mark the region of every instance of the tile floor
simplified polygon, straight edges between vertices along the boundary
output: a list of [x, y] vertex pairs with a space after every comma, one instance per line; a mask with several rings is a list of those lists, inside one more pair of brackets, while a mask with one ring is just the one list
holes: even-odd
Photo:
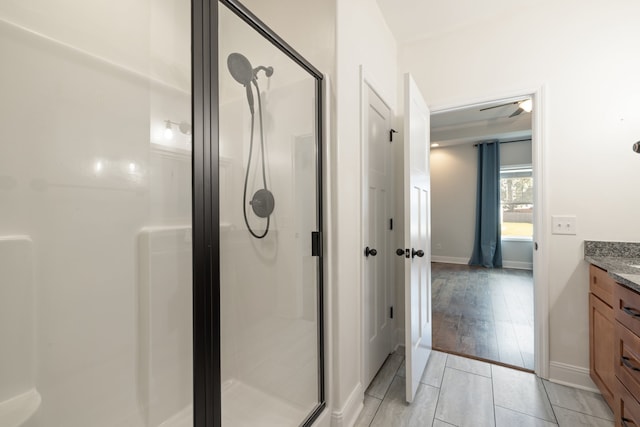
[[506, 426], [529, 427], [575, 427], [579, 426], [614, 427], [612, 412], [599, 394], [551, 383], [528, 373], [440, 352], [433, 351], [413, 403], [409, 406], [405, 401], [405, 386], [404, 353], [402, 347], [389, 356], [365, 393], [364, 407], [355, 425], [389, 427], [404, 426], [461, 427]]

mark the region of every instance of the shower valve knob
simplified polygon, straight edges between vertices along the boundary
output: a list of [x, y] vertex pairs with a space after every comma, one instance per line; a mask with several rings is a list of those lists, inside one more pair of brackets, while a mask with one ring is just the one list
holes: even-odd
[[422, 250], [416, 250], [412, 248], [412, 253], [411, 251], [412, 257], [413, 259], [415, 256], [422, 257], [424, 256], [424, 251]]
[[368, 245], [365, 249], [365, 253], [364, 251], [366, 257], [372, 256], [376, 256], [377, 254], [377, 250], [372, 248], [369, 248]]

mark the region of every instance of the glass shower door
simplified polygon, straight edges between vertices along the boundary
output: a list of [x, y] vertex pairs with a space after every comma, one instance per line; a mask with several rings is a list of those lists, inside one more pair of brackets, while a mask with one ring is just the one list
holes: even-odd
[[319, 79], [260, 34], [246, 21], [227, 7], [219, 5], [219, 67], [218, 74], [219, 94], [220, 288], [222, 421], [224, 426], [299, 426], [323, 405], [322, 379], [321, 298], [321, 260], [318, 246], [321, 214], [319, 170], [318, 97]]

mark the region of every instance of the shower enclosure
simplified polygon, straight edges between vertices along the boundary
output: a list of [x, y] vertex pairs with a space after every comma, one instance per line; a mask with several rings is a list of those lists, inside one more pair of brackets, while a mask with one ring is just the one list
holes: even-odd
[[0, 427], [130, 427], [289, 426], [310, 425], [324, 407], [322, 299], [322, 247], [320, 74], [236, 1], [170, 0], [84, 2], [80, 1], [38, 0], [0, 2], [0, 243]]
[[218, 8], [217, 32], [218, 92], [218, 147], [219, 246], [220, 254], [219, 282], [220, 320], [221, 409], [223, 425], [252, 425], [296, 426], [310, 423], [324, 407], [323, 369], [321, 214], [320, 114], [321, 74], [238, 2], [223, 0]]

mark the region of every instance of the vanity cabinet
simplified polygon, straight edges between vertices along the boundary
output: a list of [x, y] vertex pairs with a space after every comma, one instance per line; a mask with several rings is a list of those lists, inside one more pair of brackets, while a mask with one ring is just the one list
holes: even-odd
[[640, 426], [640, 373], [640, 294], [616, 283], [614, 290], [614, 303], [613, 307], [615, 320], [614, 347], [614, 371], [617, 379], [614, 409], [617, 426]]
[[603, 397], [610, 407], [614, 408], [614, 392], [617, 386], [615, 376], [614, 327], [615, 323], [613, 303], [614, 299], [614, 290], [617, 284], [607, 275], [606, 271], [590, 264], [589, 324], [590, 368], [590, 376], [601, 392]]
[[615, 398], [616, 405], [614, 409], [616, 427], [627, 427], [640, 426], [640, 405], [636, 399], [631, 394], [627, 388], [618, 380], [616, 380], [616, 386], [617, 386]]

